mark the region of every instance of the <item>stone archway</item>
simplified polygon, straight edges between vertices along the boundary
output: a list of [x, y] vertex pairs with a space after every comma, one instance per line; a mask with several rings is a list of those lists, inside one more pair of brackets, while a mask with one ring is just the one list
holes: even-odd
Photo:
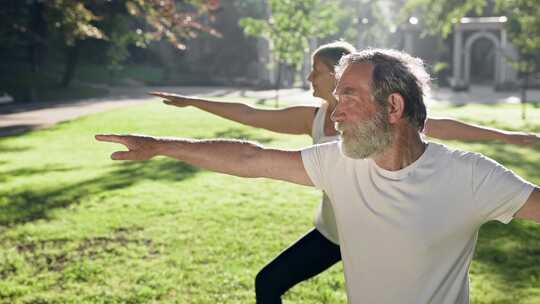
[[[482, 38], [485, 38], [492, 42], [495, 47], [495, 63], [494, 88], [502, 88], [511, 83], [516, 82], [517, 77], [517, 73], [506, 59], [507, 56], [516, 59], [517, 55], [511, 44], [507, 42], [507, 34], [504, 25], [507, 21], [506, 17], [502, 16], [500, 17], [491, 17], [463, 18], [455, 24], [453, 35], [454, 36], [452, 65], [453, 75], [451, 82], [453, 88], [457, 90], [468, 89], [470, 85], [471, 49], [475, 41]], [[462, 44], [465, 37], [465, 45]]]
[[501, 83], [501, 70], [503, 65], [499, 39], [493, 33], [484, 31], [480, 31], [473, 34], [467, 38], [464, 49], [465, 62], [464, 69], [464, 82], [468, 84], [470, 83], [471, 65], [471, 57], [472, 47], [474, 43], [478, 40], [483, 38], [487, 39], [492, 42], [495, 49], [495, 63], [494, 70], [495, 68], [494, 77], [495, 84]]

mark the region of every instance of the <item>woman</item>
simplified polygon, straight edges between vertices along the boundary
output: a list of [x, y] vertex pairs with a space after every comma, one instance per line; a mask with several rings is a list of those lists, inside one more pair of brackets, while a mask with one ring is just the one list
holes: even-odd
[[[337, 103], [333, 93], [335, 87], [334, 68], [341, 56], [353, 52], [355, 47], [345, 42], [336, 42], [321, 46], [312, 55], [313, 67], [308, 79], [312, 84], [314, 97], [320, 97], [323, 101], [320, 106], [296, 106], [280, 109], [260, 109], [239, 103], [227, 103], [200, 99], [165, 93], [155, 92], [150, 94], [164, 98], [166, 104], [182, 107], [193, 106], [214, 114], [246, 125], [289, 134], [307, 134], [312, 136], [314, 144], [322, 143], [336, 140], [338, 135], [330, 116]], [[281, 296], [294, 285], [320, 273], [341, 260], [338, 235], [331, 204], [324, 194], [315, 222], [315, 227], [266, 265], [257, 275], [255, 284], [257, 303], [281, 303]], [[534, 144], [540, 139], [536, 135], [517, 132], [506, 132], [494, 129], [469, 125], [452, 119], [439, 119], [427, 118], [425, 135], [442, 139], [480, 139], [484, 140], [497, 139], [516, 144]]]

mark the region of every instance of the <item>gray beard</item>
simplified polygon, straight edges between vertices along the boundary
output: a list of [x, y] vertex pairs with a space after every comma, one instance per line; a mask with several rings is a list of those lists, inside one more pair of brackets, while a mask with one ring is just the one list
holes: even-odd
[[347, 131], [345, 136], [342, 132], [340, 145], [342, 153], [346, 156], [355, 159], [363, 159], [385, 150], [392, 142], [392, 129], [388, 121], [388, 117], [385, 111], [381, 110], [369, 121], [359, 124], [343, 126], [338, 124], [337, 129], [341, 131]]

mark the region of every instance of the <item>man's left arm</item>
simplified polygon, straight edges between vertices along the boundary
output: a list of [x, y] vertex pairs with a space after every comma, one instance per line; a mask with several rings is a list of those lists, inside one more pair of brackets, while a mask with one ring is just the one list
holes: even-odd
[[529, 196], [523, 207], [521, 207], [515, 215], [515, 218], [533, 220], [540, 224], [540, 188], [535, 187]]

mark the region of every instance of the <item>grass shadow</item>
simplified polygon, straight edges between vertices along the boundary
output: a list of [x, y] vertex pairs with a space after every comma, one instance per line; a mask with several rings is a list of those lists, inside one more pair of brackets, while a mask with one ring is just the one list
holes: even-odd
[[216, 132], [213, 136], [219, 138], [229, 138], [247, 140], [253, 141], [264, 144], [272, 142], [274, 139], [270, 137], [266, 136], [260, 136], [252, 133], [243, 129], [237, 128], [230, 128], [223, 131]]
[[60, 165], [56, 165], [52, 164], [53, 165], [48, 165], [38, 168], [23, 168], [12, 170], [4, 171], [0, 171], [0, 182], [6, 181], [12, 178], [21, 177], [27, 177], [38, 174], [44, 174], [54, 172], [63, 172], [72, 171], [78, 169], [77, 167], [65, 167]]
[[[540, 237], [540, 225], [527, 221], [516, 220], [507, 225], [496, 222], [491, 222], [482, 226], [475, 256], [475, 262], [488, 273], [493, 273], [512, 288], [521, 287], [530, 283], [532, 277], [537, 278], [533, 281], [540, 281]], [[474, 150], [494, 159], [507, 167], [526, 169], [527, 180], [537, 183], [540, 179], [540, 163], [534, 158], [524, 158], [523, 154], [510, 145], [499, 143], [479, 144]], [[526, 148], [533, 152], [535, 148]]]
[[266, 105], [267, 100], [268, 101], [275, 100], [272, 98], [260, 98], [258, 99], [257, 99], [255, 103], [258, 105]]
[[112, 172], [99, 177], [70, 184], [57, 186], [41, 189], [29, 189], [0, 193], [0, 226], [8, 226], [35, 221], [35, 220], [47, 218], [47, 214], [54, 209], [67, 207], [73, 204], [77, 204], [88, 197], [109, 191], [126, 188], [146, 180], [156, 180], [179, 181], [192, 177], [197, 173], [198, 169], [181, 162], [169, 159], [159, 159], [145, 162], [125, 162], [115, 164]]
[[[527, 171], [528, 180], [533, 180], [540, 181], [540, 163], [534, 159], [524, 158], [522, 154], [518, 153], [513, 146], [502, 143], [491, 143], [489, 144], [482, 144], [475, 148], [475, 150], [499, 162], [506, 167], [521, 168], [525, 168]], [[536, 148], [525, 148], [537, 153]]]
[[17, 125], [2, 127], [0, 127], [0, 137], [7, 137], [24, 135], [24, 134], [28, 133], [37, 129], [37, 125], [26, 125], [22, 124], [24, 125]]
[[451, 108], [462, 108], [466, 106], [468, 104], [464, 103], [448, 103], [448, 107]]
[[495, 222], [491, 222], [482, 226], [479, 234], [480, 236], [474, 259], [484, 268], [489, 272], [498, 276], [505, 282], [514, 286], [524, 287], [527, 282], [531, 282], [531, 277], [536, 278], [536, 281], [540, 280], [540, 266], [538, 262], [540, 259], [540, 226], [530, 222], [517, 220], [507, 225]]
[[[212, 96], [217, 97], [225, 97], [231, 94], [236, 93], [239, 91], [238, 89], [226, 89], [221, 92], [212, 94]], [[241, 91], [239, 93], [241, 97], [244, 97], [245, 95], [245, 90], [239, 90]]]
[[[77, 275], [73, 276], [73, 268], [93, 260], [108, 259], [112, 256], [122, 256], [128, 248], [133, 255], [134, 248], [141, 249], [138, 254], [141, 259], [149, 259], [161, 254], [162, 244], [151, 239], [142, 237], [140, 233], [144, 228], [133, 226], [131, 227], [120, 227], [103, 236], [88, 237], [80, 239], [59, 238], [36, 240], [21, 238], [5, 238], [0, 240], [0, 244], [5, 248], [12, 248], [32, 267], [32, 271], [36, 273], [51, 272], [57, 272], [62, 274], [59, 283], [68, 283], [64, 281], [86, 281], [84, 276]], [[5, 257], [0, 263], [0, 280], [8, 280], [12, 277], [17, 276], [20, 270], [18, 264]], [[82, 271], [81, 275], [88, 274]]]
[[[0, 153], [17, 153], [24, 152], [31, 149], [29, 147], [15, 146], [11, 146], [3, 144], [0, 141]], [[4, 163], [6, 162], [4, 161], [3, 161]]]
[[0, 153], [17, 153], [26, 151], [30, 149], [31, 148], [21, 147], [14, 147], [2, 146], [0, 143]]

